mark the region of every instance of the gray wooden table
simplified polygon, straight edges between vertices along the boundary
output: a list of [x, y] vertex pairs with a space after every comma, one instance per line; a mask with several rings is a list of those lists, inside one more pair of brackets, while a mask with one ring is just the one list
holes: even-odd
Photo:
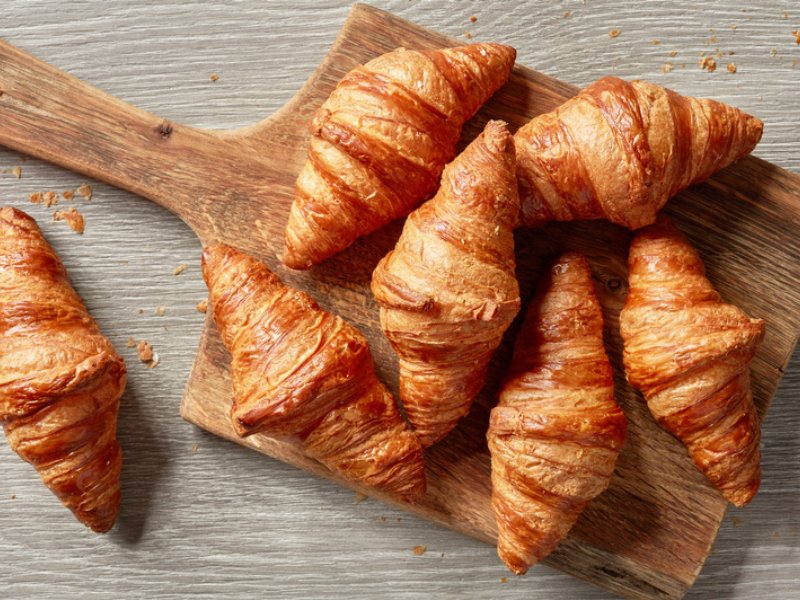
[[[82, 238], [49, 217], [52, 210], [27, 203], [31, 192], [75, 188], [85, 178], [0, 148], [0, 169], [21, 166], [21, 178], [0, 173], [0, 203], [30, 210], [62, 257], [81, 296], [129, 363], [129, 382], [120, 413], [119, 437], [124, 450], [123, 505], [116, 529], [102, 537], [83, 529], [4, 443], [0, 447], [0, 598], [113, 598], [258, 597], [294, 598], [465, 597], [600, 599], [610, 595], [540, 565], [524, 578], [509, 577], [491, 547], [401, 513], [372, 500], [358, 503], [352, 493], [199, 430], [179, 419], [178, 406], [201, 330], [202, 317], [194, 305], [206, 295], [199, 268], [200, 243], [176, 217], [143, 199], [94, 181], [92, 203], [77, 202], [87, 224]], [[278, 109], [297, 90], [326, 53], [350, 7], [347, 2], [249, 0], [227, 4], [206, 2], [3, 0], [0, 18], [0, 37], [136, 105], [176, 121], [215, 129], [246, 125]], [[518, 48], [519, 62], [581, 86], [605, 74], [649, 79], [685, 93], [719, 98], [760, 116], [767, 126], [756, 155], [800, 173], [800, 48], [792, 32], [800, 29], [800, 5], [794, 0], [759, 0], [757, 10], [731, 0], [717, 2], [630, 0], [625, 8], [612, 1], [503, 3], [375, 2], [405, 18], [463, 39], [502, 41]], [[748, 508], [729, 511], [712, 555], [689, 598], [800, 599], [800, 355], [796, 354], [764, 425], [763, 487]], [[161, 358], [158, 368], [148, 370], [125, 344], [129, 337], [149, 340]], [[698, 64], [702, 53], [716, 57], [717, 71], [702, 70]], [[176, 277], [172, 271], [182, 262], [190, 268]], [[411, 551], [420, 544], [428, 548], [421, 557]]]

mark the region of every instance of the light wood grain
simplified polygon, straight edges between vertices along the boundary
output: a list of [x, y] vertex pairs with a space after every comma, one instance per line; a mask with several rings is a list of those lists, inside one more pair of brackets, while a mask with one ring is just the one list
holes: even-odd
[[[359, 596], [463, 593], [477, 596], [606, 597], [540, 568], [533, 576], [504, 585], [492, 549], [428, 527], [414, 519], [394, 523], [394, 513], [369, 501], [350, 508], [351, 495], [203, 436], [174, 420], [175, 403], [195, 345], [200, 318], [191, 307], [202, 294], [196, 264], [177, 280], [170, 275], [176, 263], [197, 259], [197, 242], [168, 215], [117, 191], [100, 185], [94, 204], [81, 208], [87, 215], [87, 234], [80, 242], [60, 224], [45, 225], [95, 314], [120, 346], [129, 333], [152, 338], [165, 360], [157, 370], [133, 373], [122, 436], [131, 457], [126, 464], [129, 502], [117, 538], [95, 541], [80, 534], [11, 455], [3, 459], [26, 493], [4, 506], [0, 554], [10, 557], [10, 597], [27, 597], [34, 590], [78, 596], [81, 585], [100, 595], [103, 583], [118, 582], [123, 594], [133, 597], [164, 590], [178, 598], [181, 591], [233, 595], [266, 590], [281, 596], [336, 595]], [[35, 5], [22, 9], [13, 3], [0, 28], [5, 37], [108, 90], [163, 116], [199, 125], [232, 127], [254, 121], [287, 100], [323, 56], [348, 8], [317, 5], [310, 14], [289, 7], [242, 4], [237, 11], [207, 7], [162, 6], [160, 14], [142, 5], [67, 8], [56, 13]], [[759, 154], [792, 168], [797, 92], [791, 85], [789, 41], [778, 4], [748, 16], [723, 3], [705, 15], [687, 10], [688, 6], [617, 12], [608, 6], [520, 7], [511, 12], [397, 3], [386, 6], [424, 24], [453, 33], [491, 31], [521, 49], [521, 60], [581, 85], [608, 71], [664, 81], [684, 92], [718, 97], [753, 111], [769, 123]], [[797, 384], [790, 380], [765, 425], [765, 487], [757, 502], [741, 513], [742, 525], [726, 528], [693, 595], [725, 597], [758, 589], [761, 597], [785, 598], [797, 571], [797, 487], [797, 413], [786, 400], [796, 397]], [[664, 76], [658, 70], [662, 60], [669, 60], [667, 48], [650, 47], [650, 36], [671, 40], [686, 57], [707, 48], [701, 43], [717, 23], [739, 22], [737, 33], [720, 34], [721, 41], [737, 51], [738, 76], [703, 73], [693, 64]], [[81, 179], [33, 162], [24, 164], [23, 180], [1, 179], [5, 196], [21, 206], [29, 190], [69, 187]], [[410, 546], [427, 542], [430, 550], [423, 558], [411, 557]], [[56, 555], [47, 551], [53, 537], [66, 540]], [[159, 303], [169, 307], [161, 320], [150, 312]], [[623, 33], [612, 43], [605, 32], [618, 25]], [[768, 51], [773, 44], [782, 50], [773, 63]], [[562, 12], [572, 7], [571, 24], [564, 25]], [[141, 42], [145, 28], [158, 47]], [[213, 69], [221, 73], [215, 85], [206, 79]], [[200, 514], [209, 524], [207, 531], [196, 528]], [[138, 525], [143, 525], [135, 549], [130, 546]], [[113, 39], [118, 53], [106, 52], [109, 39]], [[474, 12], [480, 18], [474, 26], [466, 18]], [[445, 550], [444, 560], [433, 550], [437, 544]], [[74, 568], [93, 579], [67, 574]], [[5, 163], [19, 164], [9, 152]], [[198, 453], [190, 452], [196, 435]]]

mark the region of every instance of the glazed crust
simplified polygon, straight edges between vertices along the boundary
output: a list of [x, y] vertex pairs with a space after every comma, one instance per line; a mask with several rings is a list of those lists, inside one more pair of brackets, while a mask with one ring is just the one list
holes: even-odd
[[286, 230], [283, 262], [289, 267], [301, 269], [308, 268], [343, 250], [356, 239], [381, 227], [396, 218], [406, 215], [436, 190], [444, 166], [455, 156], [462, 126], [508, 78], [515, 59], [514, 48], [495, 44], [475, 44], [467, 46], [424, 52], [401, 49], [383, 55], [348, 73], [312, 119], [307, 161], [299, 176]]
[[305, 453], [342, 476], [409, 501], [421, 497], [425, 491], [424, 466], [421, 446], [400, 415], [392, 395], [378, 379], [366, 339], [354, 328], [338, 317], [321, 309], [308, 295], [285, 285], [261, 262], [228, 246], [216, 245], [205, 248], [203, 256], [203, 274], [209, 289], [214, 319], [231, 354], [234, 401], [230, 414], [237, 433], [242, 436], [262, 431], [273, 435], [295, 436], [302, 442]]
[[627, 427], [626, 418], [615, 402], [611, 367], [603, 345], [603, 320], [588, 262], [580, 254], [568, 253], [557, 259], [542, 281], [517, 338], [514, 357], [497, 406], [492, 411], [487, 435], [492, 463], [492, 503], [498, 527], [498, 555], [514, 573], [520, 574], [552, 552], [565, 537], [587, 504], [609, 486], [617, 457], [624, 442]]
[[550, 221], [584, 220], [604, 218], [634, 230], [654, 222], [656, 214], [670, 197], [691, 184], [703, 181], [719, 170], [752, 151], [761, 138], [763, 125], [760, 120], [728, 105], [711, 100], [683, 96], [660, 86], [642, 81], [628, 82], [615, 77], [605, 77], [592, 84], [551, 113], [540, 115], [521, 128], [515, 136], [521, 201], [521, 225], [538, 226]]
[[764, 321], [749, 317], [737, 307], [724, 303], [705, 275], [704, 267], [696, 250], [665, 216], [659, 216], [657, 223], [642, 230], [632, 241], [629, 257], [629, 293], [620, 317], [621, 332], [624, 343], [624, 364], [629, 382], [643, 393], [651, 412], [661, 425], [684, 443], [696, 465], [731, 503], [742, 507], [753, 498], [760, 484], [760, 426], [751, 391], [749, 365], [764, 334]]
[[10, 447], [36, 468], [45, 484], [85, 525], [98, 532], [108, 531], [115, 522], [120, 503], [121, 450], [116, 438], [116, 425], [120, 399], [126, 384], [125, 364], [108, 339], [104, 337], [69, 282], [65, 268], [31, 217], [11, 207], [0, 209], [0, 415]]
[[372, 291], [381, 307], [381, 325], [400, 359], [400, 393], [407, 415], [424, 446], [430, 446], [446, 435], [469, 410], [473, 399], [484, 385], [487, 364], [519, 309], [520, 301], [515, 269], [513, 230], [519, 205], [515, 176], [513, 139], [502, 122], [492, 120], [485, 129], [444, 172], [441, 186], [436, 196], [410, 215], [394, 250], [381, 260], [373, 274]]

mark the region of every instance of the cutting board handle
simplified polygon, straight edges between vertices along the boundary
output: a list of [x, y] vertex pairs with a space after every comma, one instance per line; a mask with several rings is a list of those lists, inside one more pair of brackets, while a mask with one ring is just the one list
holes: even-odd
[[142, 110], [105, 93], [9, 44], [0, 39], [0, 144], [142, 195], [180, 214], [189, 210], [186, 200], [192, 197], [203, 171], [197, 160], [186, 160], [200, 150], [215, 147], [219, 138], [216, 134], [176, 124]]

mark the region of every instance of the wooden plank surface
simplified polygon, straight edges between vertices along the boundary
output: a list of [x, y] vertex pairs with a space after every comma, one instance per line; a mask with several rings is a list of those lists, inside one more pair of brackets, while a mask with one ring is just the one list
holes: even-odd
[[[295, 595], [363, 596], [461, 592], [484, 596], [502, 593], [530, 597], [606, 597], [540, 568], [534, 576], [501, 584], [502, 570], [492, 550], [401, 516], [371, 501], [350, 507], [351, 495], [193, 431], [175, 418], [175, 406], [195, 347], [200, 320], [191, 307], [203, 294], [197, 263], [198, 243], [171, 217], [139, 200], [99, 185], [94, 203], [85, 207], [88, 231], [82, 240], [58, 224], [46, 228], [92, 310], [123, 351], [128, 334], [153, 340], [164, 361], [155, 371], [134, 367], [120, 431], [127, 453], [125, 484], [128, 498], [117, 533], [102, 541], [78, 531], [23, 465], [3, 456], [11, 491], [1, 490], [3, 529], [0, 545], [11, 597], [25, 597], [36, 591], [79, 593], [81, 574], [94, 580], [87, 591], [102, 595], [103, 585], [119, 581], [118, 591], [133, 597], [166, 589], [177, 597], [182, 592], [241, 595], [256, 589], [285, 597]], [[140, 106], [179, 121], [217, 127], [241, 125], [257, 119], [286, 100], [324, 54], [346, 13], [346, 7], [320, 6], [304, 13], [293, 8], [244, 4], [236, 10], [163, 5], [156, 13], [134, 4], [88, 6], [50, 14], [41, 5], [13, 4], [0, 32], [8, 40]], [[531, 13], [459, 9], [387, 3], [387, 9], [450, 34], [485, 31], [520, 48], [520, 61], [581, 85], [606, 72], [652, 78], [683, 91], [728, 100], [763, 117], [769, 126], [757, 154], [797, 171], [796, 113], [798, 91], [790, 60], [798, 54], [788, 33], [797, 28], [797, 14], [784, 21], [781, 6], [748, 14], [723, 6], [708, 14], [656, 11], [615, 13], [604, 5], [525, 9]], [[761, 496], [728, 527], [730, 547], [724, 547], [726, 529], [693, 595], [709, 580], [706, 595], [723, 598], [758, 588], [760, 596], [782, 598], [797, 586], [798, 412], [788, 403], [797, 393], [796, 377], [784, 386], [765, 425], [765, 481]], [[19, 182], [8, 174], [0, 180], [2, 197], [21, 207], [30, 190], [67, 188], [81, 179], [30, 160]], [[695, 61], [705, 41], [736, 52], [737, 74], [700, 72]], [[686, 58], [687, 68], [660, 75], [657, 60], [670, 60], [667, 41]], [[420, 543], [430, 548], [423, 557], [413, 557], [409, 548]], [[192, 267], [177, 279], [170, 274], [180, 261]], [[0, 155], [8, 166], [19, 164], [12, 152]], [[167, 306], [165, 317], [152, 316], [156, 305]], [[293, 74], [295, 86], [275, 100]], [[160, 40], [159, 54], [143, 39]], [[611, 26], [622, 30], [616, 39], [606, 35]], [[212, 70], [221, 76], [216, 84], [206, 79]], [[65, 542], [48, 553], [53, 537]], [[107, 53], [110, 36], [119, 53]], [[718, 574], [708, 575], [719, 555]], [[681, 15], [681, 28], [667, 26]], [[622, 47], [627, 32], [635, 36]]]

